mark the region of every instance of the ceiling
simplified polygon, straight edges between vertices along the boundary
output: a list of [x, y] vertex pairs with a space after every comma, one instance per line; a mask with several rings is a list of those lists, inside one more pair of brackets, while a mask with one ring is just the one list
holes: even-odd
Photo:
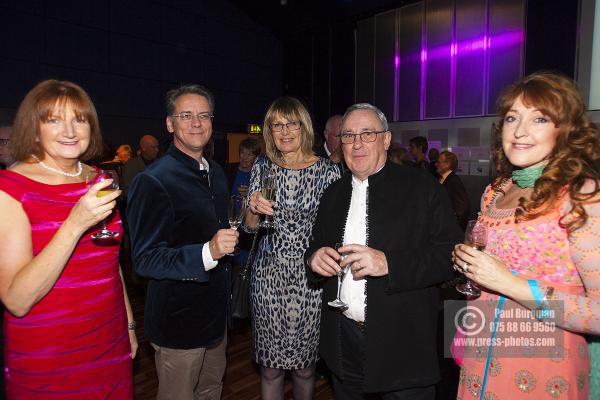
[[420, 0], [229, 0], [234, 4], [259, 23], [280, 38], [307, 30], [311, 30], [340, 23], [350, 23], [373, 15], [381, 12], [397, 8], [407, 4], [418, 2]]

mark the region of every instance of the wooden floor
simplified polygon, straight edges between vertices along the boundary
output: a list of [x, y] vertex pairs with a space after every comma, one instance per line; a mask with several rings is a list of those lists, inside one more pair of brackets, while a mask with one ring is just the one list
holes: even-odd
[[[250, 346], [251, 340], [249, 322], [238, 322], [228, 334], [227, 367], [224, 384], [223, 400], [260, 400], [260, 380], [257, 366], [252, 362]], [[134, 382], [134, 392], [136, 400], [146, 400], [155, 399], [158, 382], [154, 365], [154, 351], [143, 335], [143, 310], [145, 298], [145, 291], [143, 286], [133, 284], [130, 278], [131, 274], [124, 270], [129, 294], [136, 321], [138, 321], [137, 337], [140, 345], [137, 356], [133, 362]], [[332, 389], [327, 379], [318, 379], [316, 383], [315, 400], [325, 400], [333, 398]], [[285, 399], [292, 399], [291, 385], [288, 379], [286, 383]]]

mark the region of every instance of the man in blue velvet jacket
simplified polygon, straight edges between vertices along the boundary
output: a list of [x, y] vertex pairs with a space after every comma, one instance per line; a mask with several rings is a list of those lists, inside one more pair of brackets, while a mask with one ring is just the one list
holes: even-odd
[[159, 381], [157, 399], [220, 399], [225, 369], [226, 320], [229, 292], [229, 270], [222, 258], [234, 249], [238, 236], [236, 231], [228, 228], [228, 185], [223, 171], [218, 164], [203, 157], [204, 147], [211, 137], [214, 102], [212, 94], [200, 85], [185, 85], [168, 92], [166, 98], [167, 112], [166, 123], [168, 131], [173, 135], [173, 143], [165, 155], [136, 176], [129, 191], [127, 212], [131, 237], [133, 261], [137, 274], [149, 278], [144, 321], [145, 334], [156, 351], [155, 360]]

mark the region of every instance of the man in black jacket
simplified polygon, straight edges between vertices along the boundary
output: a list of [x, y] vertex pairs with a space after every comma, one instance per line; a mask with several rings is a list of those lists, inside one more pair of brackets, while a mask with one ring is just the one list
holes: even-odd
[[440, 182], [447, 192], [450, 198], [452, 206], [459, 224], [465, 231], [470, 212], [470, 203], [469, 198], [463, 183], [459, 176], [454, 173], [458, 166], [458, 159], [456, 155], [449, 151], [443, 151], [439, 156], [436, 164]]
[[[386, 152], [392, 139], [384, 114], [373, 105], [362, 103], [349, 107], [342, 120], [341, 139], [344, 157], [351, 174], [347, 174], [328, 188], [321, 199], [311, 241], [305, 255], [309, 280], [324, 284], [321, 324], [320, 353], [333, 374], [335, 399], [364, 399], [366, 394], [378, 394], [385, 399], [434, 399], [434, 385], [439, 379], [438, 361], [436, 351], [436, 323], [438, 308], [438, 289], [434, 286], [452, 278], [451, 257], [453, 245], [461, 240], [462, 236], [452, 212], [447, 195], [427, 171], [397, 165], [386, 161]], [[346, 278], [342, 280], [341, 300], [347, 304], [347, 308], [335, 309], [327, 304], [336, 297], [338, 272], [346, 267]], [[344, 246], [335, 251], [336, 242], [343, 242]]]
[[227, 205], [229, 196], [227, 181], [219, 164], [203, 157], [204, 147], [211, 137], [214, 103], [212, 93], [198, 85], [186, 85], [167, 92], [167, 129], [173, 136], [173, 143], [164, 157], [151, 164], [134, 178], [129, 193], [127, 212], [132, 246], [132, 257], [136, 271], [139, 275], [149, 278], [144, 323], [145, 334], [156, 351], [155, 359], [159, 382], [157, 399], [191, 400], [198, 398], [220, 400], [225, 367], [226, 327], [226, 313], [229, 295], [229, 267], [221, 261], [223, 256], [232, 252], [237, 241], [238, 233], [228, 227]]
[[335, 162], [340, 162], [341, 153], [340, 155], [339, 132], [340, 124], [342, 116], [337, 114], [328, 118], [323, 132], [324, 142], [316, 151], [317, 155], [324, 158], [328, 158]]

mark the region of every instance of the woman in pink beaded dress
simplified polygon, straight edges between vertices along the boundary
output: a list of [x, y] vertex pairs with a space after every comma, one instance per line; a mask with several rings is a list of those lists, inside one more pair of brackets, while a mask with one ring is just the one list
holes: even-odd
[[[484, 193], [479, 221], [488, 229], [488, 242], [484, 253], [463, 244], [455, 246], [455, 265], [482, 289], [482, 296], [467, 303], [482, 312], [486, 320], [485, 328], [472, 334], [477, 339], [494, 339], [467, 343], [460, 374], [458, 399], [588, 399], [590, 366], [585, 333], [600, 333], [600, 207], [598, 163], [600, 156], [600, 135], [595, 125], [588, 120], [582, 100], [573, 83], [566, 77], [549, 73], [534, 73], [508, 88], [498, 100], [500, 121], [496, 124], [494, 154], [497, 176]], [[521, 337], [533, 338], [537, 341], [515, 342]]]
[[118, 263], [118, 242], [99, 245], [90, 237], [101, 221], [108, 218], [108, 228], [116, 232], [122, 232], [120, 219], [114, 209], [119, 190], [98, 198], [97, 192], [111, 183], [107, 180], [88, 186], [84, 178], [94, 170], [81, 162], [101, 152], [101, 138], [96, 111], [88, 95], [74, 83], [50, 80], [40, 83], [28, 93], [18, 109], [11, 139], [11, 153], [17, 161], [9, 170], [0, 172], [0, 297], [6, 308], [4, 320], [6, 392], [9, 399], [132, 399], [131, 359], [137, 348], [135, 333], [127, 327], [133, 320]]

